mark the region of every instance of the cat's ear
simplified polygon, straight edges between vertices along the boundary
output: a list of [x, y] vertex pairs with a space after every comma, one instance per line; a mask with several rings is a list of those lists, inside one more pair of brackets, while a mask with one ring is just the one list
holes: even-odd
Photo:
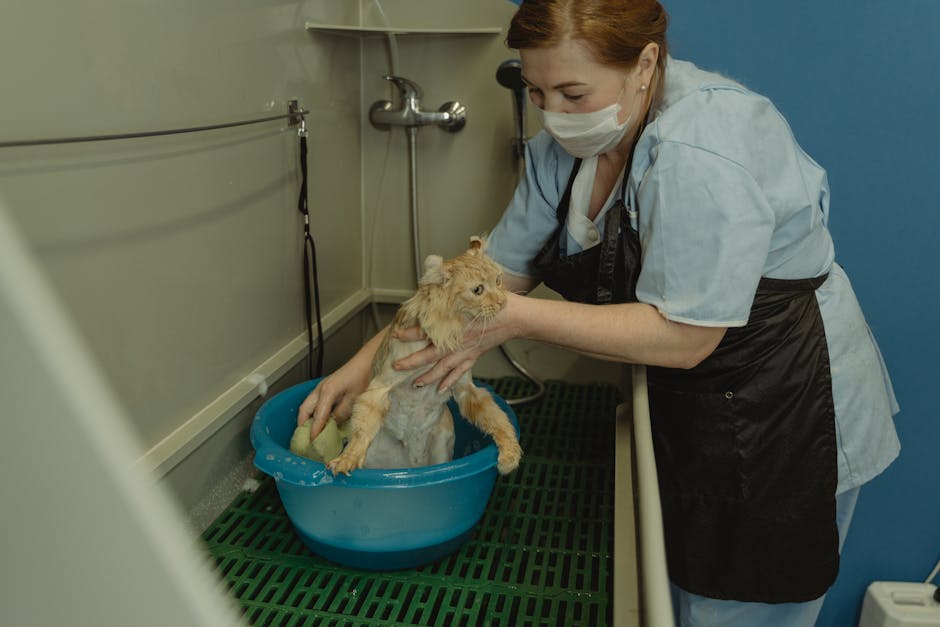
[[485, 252], [486, 246], [486, 241], [483, 237], [477, 236], [471, 236], [470, 238], [469, 251], [476, 254]]
[[420, 281], [420, 285], [441, 284], [445, 282], [449, 276], [443, 265], [443, 259], [440, 255], [427, 255], [424, 264], [424, 273]]

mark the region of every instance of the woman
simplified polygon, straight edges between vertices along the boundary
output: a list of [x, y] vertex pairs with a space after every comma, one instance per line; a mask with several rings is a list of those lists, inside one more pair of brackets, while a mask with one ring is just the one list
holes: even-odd
[[[891, 418], [897, 409], [887, 372], [844, 272], [836, 263], [827, 227], [828, 193], [825, 172], [799, 148], [785, 120], [770, 102], [737, 83], [667, 56], [667, 14], [657, 0], [525, 0], [512, 20], [507, 42], [520, 52], [524, 78], [545, 130], [528, 142], [525, 178], [489, 239], [488, 251], [505, 269], [504, 283], [514, 292], [498, 319], [466, 340], [467, 350], [444, 354], [432, 346], [398, 362], [401, 368], [431, 367], [416, 383], [448, 387], [487, 350], [514, 337], [539, 340], [599, 358], [648, 365], [654, 440], [662, 497], [668, 561], [678, 620], [684, 625], [812, 625], [838, 570], [839, 551], [861, 486], [889, 465], [900, 449]], [[345, 416], [354, 395], [365, 387], [378, 336], [307, 398], [297, 419], [322, 425], [332, 407]], [[568, 302], [524, 297], [540, 281], [562, 294]]]

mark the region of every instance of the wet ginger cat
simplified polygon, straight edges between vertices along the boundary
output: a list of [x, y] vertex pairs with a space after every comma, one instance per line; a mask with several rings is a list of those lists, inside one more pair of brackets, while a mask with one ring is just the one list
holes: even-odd
[[471, 237], [469, 250], [447, 261], [436, 255], [429, 256], [416, 293], [400, 307], [372, 363], [372, 378], [366, 390], [355, 401], [350, 419], [349, 441], [342, 453], [325, 464], [334, 474], [350, 472], [358, 468], [392, 468], [425, 466], [449, 461], [453, 458], [454, 424], [447, 403], [452, 393], [461, 413], [470, 422], [492, 437], [498, 449], [498, 472], [507, 474], [518, 466], [522, 454], [513, 425], [487, 391], [474, 386], [470, 371], [463, 374], [449, 392], [438, 392], [435, 384], [416, 389], [412, 384], [425, 370], [395, 371], [392, 366], [395, 361], [423, 348], [427, 343], [399, 341], [391, 336], [391, 330], [419, 325], [434, 346], [448, 350], [458, 349], [467, 326], [473, 322], [490, 320], [505, 306], [506, 298], [499, 266], [485, 255], [485, 243], [480, 237]]

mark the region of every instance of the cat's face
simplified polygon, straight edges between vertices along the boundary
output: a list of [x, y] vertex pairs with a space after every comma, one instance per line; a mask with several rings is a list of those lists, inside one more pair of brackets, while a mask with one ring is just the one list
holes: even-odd
[[427, 297], [446, 307], [435, 307], [436, 311], [446, 310], [457, 314], [465, 320], [487, 320], [495, 316], [506, 305], [506, 292], [502, 285], [502, 269], [484, 253], [485, 243], [481, 238], [473, 237], [469, 249], [461, 255], [446, 261], [437, 256], [429, 256], [425, 263], [425, 273], [421, 281], [426, 290]]
[[506, 305], [506, 292], [502, 285], [502, 270], [496, 263], [482, 253], [471, 250], [444, 264], [450, 266], [451, 276], [449, 289], [457, 310], [468, 320], [478, 319], [487, 320], [493, 318]]

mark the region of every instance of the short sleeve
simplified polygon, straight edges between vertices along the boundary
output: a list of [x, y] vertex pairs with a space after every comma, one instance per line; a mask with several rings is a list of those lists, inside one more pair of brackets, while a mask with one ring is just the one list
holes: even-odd
[[[487, 253], [508, 272], [522, 277], [540, 279], [532, 263], [540, 249], [557, 227], [556, 207], [564, 190], [559, 188], [566, 182], [571, 165], [561, 164], [556, 146], [549, 136], [543, 132], [532, 138], [526, 147], [526, 169], [525, 176], [518, 186], [510, 203], [497, 224], [487, 237]], [[559, 184], [559, 174], [563, 169], [565, 180]]]
[[707, 150], [677, 142], [663, 142], [656, 147], [652, 162], [639, 184], [636, 194], [639, 211], [642, 265], [637, 287], [637, 300], [655, 306], [668, 319], [700, 326], [745, 326], [758, 284], [763, 273], [774, 227], [774, 213], [754, 177], [740, 164]]

